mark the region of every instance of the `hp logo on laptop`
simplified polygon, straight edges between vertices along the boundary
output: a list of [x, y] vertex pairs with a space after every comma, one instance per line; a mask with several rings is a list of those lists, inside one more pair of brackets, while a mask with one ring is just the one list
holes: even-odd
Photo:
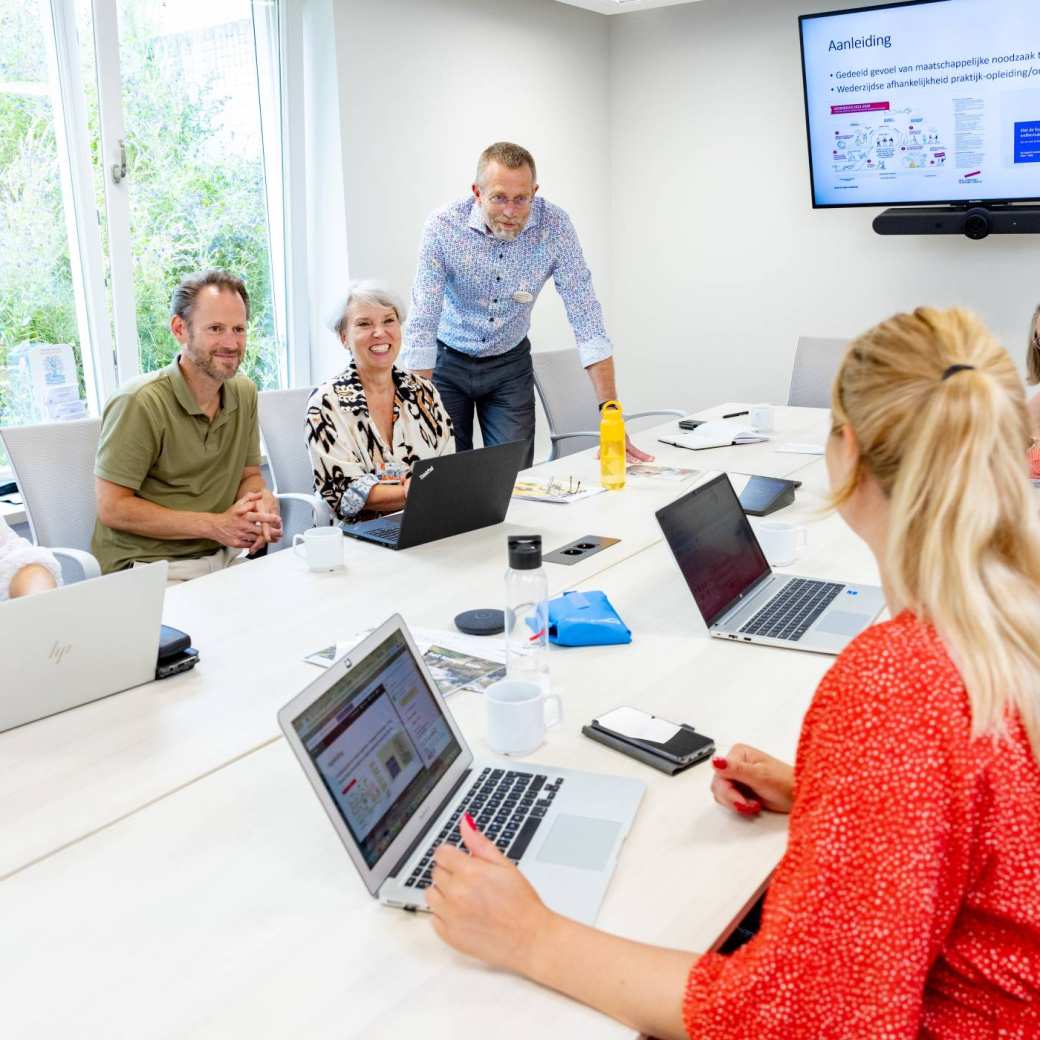
[[65, 655], [69, 653], [72, 649], [71, 644], [62, 644], [55, 642], [48, 656], [56, 664], [60, 664]]

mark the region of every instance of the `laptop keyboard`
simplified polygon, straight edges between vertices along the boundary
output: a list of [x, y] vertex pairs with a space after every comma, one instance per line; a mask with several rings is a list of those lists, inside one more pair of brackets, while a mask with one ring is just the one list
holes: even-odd
[[392, 541], [397, 541], [400, 537], [400, 526], [395, 524], [393, 525], [386, 525], [367, 529], [365, 533], [368, 535], [377, 537]]
[[462, 801], [458, 804], [405, 883], [406, 887], [425, 889], [432, 883], [433, 854], [438, 846], [444, 842], [464, 849], [459, 831], [459, 821], [464, 812], [470, 812], [479, 830], [488, 838], [514, 863], [521, 859], [565, 779], [558, 777], [550, 784], [546, 775], [490, 768], [483, 770]]
[[782, 593], [774, 598], [740, 629], [741, 633], [797, 642], [843, 588], [844, 584], [793, 578], [785, 587]]

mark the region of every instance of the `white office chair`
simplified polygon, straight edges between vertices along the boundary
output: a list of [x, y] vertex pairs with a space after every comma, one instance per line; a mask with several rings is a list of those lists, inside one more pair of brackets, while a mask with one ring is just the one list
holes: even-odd
[[[94, 462], [100, 427], [97, 418], [73, 421], [2, 428], [0, 434], [22, 496], [33, 541], [36, 545], [49, 547], [52, 552], [75, 562], [84, 579], [100, 576], [100, 566], [89, 550], [95, 522]], [[62, 569], [66, 582], [79, 576]]]
[[[551, 447], [547, 462], [561, 458], [598, 444], [600, 415], [593, 388], [583, 369], [576, 348], [532, 353], [535, 384], [549, 424]], [[688, 412], [680, 410], [653, 410], [636, 413], [625, 413], [626, 422], [652, 416], [684, 416]]]
[[793, 406], [830, 408], [832, 385], [849, 340], [834, 338], [799, 337], [790, 384], [787, 404]]
[[258, 396], [259, 422], [276, 495], [281, 500], [305, 504], [310, 511], [308, 526], [321, 526], [330, 524], [335, 520], [332, 512], [321, 498], [313, 492], [313, 471], [306, 447], [305, 418], [308, 398], [314, 388], [306, 387], [286, 390], [261, 392]]

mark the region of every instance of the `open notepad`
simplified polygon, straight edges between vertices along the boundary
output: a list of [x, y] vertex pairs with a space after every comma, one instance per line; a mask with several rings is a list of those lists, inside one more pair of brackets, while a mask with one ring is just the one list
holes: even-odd
[[706, 422], [698, 426], [695, 430], [659, 436], [660, 442], [676, 446], [696, 450], [739, 444], [744, 444], [768, 441], [769, 437], [746, 422], [720, 419]]

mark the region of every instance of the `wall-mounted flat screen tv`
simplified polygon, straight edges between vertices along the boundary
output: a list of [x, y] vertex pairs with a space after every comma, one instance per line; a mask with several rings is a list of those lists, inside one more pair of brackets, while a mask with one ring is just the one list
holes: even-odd
[[813, 206], [818, 207], [987, 203], [1040, 200], [1040, 0], [917, 0], [799, 18]]

